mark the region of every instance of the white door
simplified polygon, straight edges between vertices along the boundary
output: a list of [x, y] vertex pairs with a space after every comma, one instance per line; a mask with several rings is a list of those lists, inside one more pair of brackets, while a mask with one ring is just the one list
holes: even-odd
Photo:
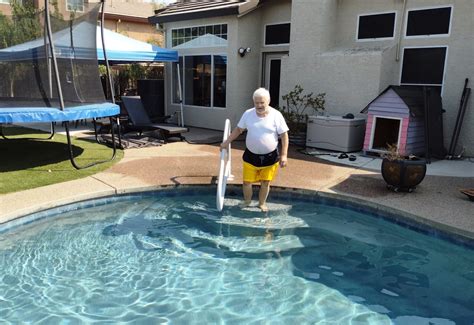
[[280, 86], [281, 64], [281, 60], [282, 56], [287, 55], [287, 53], [270, 53], [264, 55], [264, 70], [263, 74], [264, 78], [264, 87], [269, 90], [271, 98], [270, 106], [274, 107], [278, 105], [280, 97]]

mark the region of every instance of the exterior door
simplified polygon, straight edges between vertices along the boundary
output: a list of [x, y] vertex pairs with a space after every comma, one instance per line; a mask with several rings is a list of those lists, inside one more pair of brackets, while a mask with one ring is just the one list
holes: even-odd
[[270, 106], [274, 107], [278, 106], [280, 97], [280, 86], [281, 64], [281, 59], [283, 55], [286, 55], [286, 53], [273, 53], [269, 54], [265, 54], [264, 61], [264, 74], [263, 72], [264, 80], [264, 84], [265, 88], [269, 90], [271, 98]]

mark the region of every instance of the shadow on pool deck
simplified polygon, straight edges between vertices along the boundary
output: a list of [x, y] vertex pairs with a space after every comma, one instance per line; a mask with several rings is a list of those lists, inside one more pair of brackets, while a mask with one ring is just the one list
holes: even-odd
[[[219, 146], [213, 140], [213, 144], [192, 144], [185, 142], [172, 142], [160, 147], [150, 147], [126, 150], [124, 158], [110, 169], [86, 178], [0, 196], [0, 223], [47, 208], [97, 197], [158, 188], [164, 185], [207, 184], [214, 186], [218, 173]], [[368, 201], [419, 216], [428, 223], [434, 222], [447, 230], [454, 230], [460, 234], [474, 238], [474, 219], [472, 215], [473, 204], [458, 189], [474, 187], [474, 163], [472, 177], [457, 177], [427, 176], [414, 193], [397, 193], [388, 191], [380, 174], [376, 171], [345, 166], [300, 153], [295, 147], [290, 146], [288, 168], [280, 169], [273, 185], [278, 186], [327, 192], [349, 197], [361, 202]], [[233, 142], [232, 158], [232, 173], [235, 177], [232, 183], [240, 185], [242, 172], [241, 159], [244, 145], [244, 141]], [[205, 130], [206, 134], [199, 133], [199, 128], [194, 137], [204, 143], [206, 138], [216, 140], [216, 131]]]

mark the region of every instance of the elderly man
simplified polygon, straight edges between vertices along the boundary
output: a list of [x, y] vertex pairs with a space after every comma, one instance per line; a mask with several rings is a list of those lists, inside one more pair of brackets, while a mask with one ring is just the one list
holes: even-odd
[[[246, 141], [246, 149], [243, 155], [243, 184], [244, 206], [250, 205], [252, 197], [252, 184], [260, 181], [259, 202], [259, 208], [264, 212], [269, 211], [266, 202], [270, 189], [270, 182], [274, 179], [278, 166], [283, 167], [287, 166], [288, 138], [287, 133], [289, 129], [281, 113], [277, 110], [269, 106], [270, 100], [270, 93], [264, 88], [258, 88], [253, 95], [254, 107], [245, 111], [236, 127], [226, 141], [221, 144], [221, 150], [225, 148], [244, 131], [247, 130]], [[282, 141], [281, 154], [278, 150], [278, 136]]]

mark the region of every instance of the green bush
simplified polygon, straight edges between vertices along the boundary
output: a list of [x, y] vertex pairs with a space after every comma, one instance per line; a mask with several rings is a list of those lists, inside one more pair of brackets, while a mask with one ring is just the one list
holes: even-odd
[[321, 93], [315, 96], [311, 93], [303, 94], [304, 90], [301, 85], [296, 85], [292, 91], [282, 96], [282, 98], [286, 104], [281, 107], [277, 107], [284, 117], [290, 129], [290, 133], [294, 133], [305, 132], [309, 115], [318, 114], [325, 110], [325, 93]]

